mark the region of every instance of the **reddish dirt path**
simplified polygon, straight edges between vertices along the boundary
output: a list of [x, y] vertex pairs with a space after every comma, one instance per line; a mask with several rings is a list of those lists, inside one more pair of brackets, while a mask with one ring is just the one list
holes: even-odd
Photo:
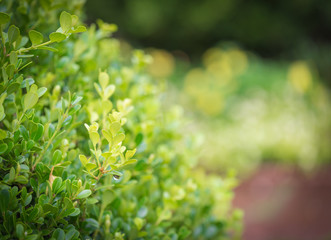
[[240, 185], [236, 190], [236, 196], [234, 200], [234, 205], [243, 209], [245, 213], [244, 222], [245, 226], [243, 240], [322, 240], [331, 239], [331, 166], [325, 168], [308, 176], [298, 170], [277, 166], [265, 165]]

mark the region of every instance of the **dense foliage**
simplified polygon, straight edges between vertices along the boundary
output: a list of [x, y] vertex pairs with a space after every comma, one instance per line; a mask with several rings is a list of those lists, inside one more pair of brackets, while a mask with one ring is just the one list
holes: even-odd
[[236, 182], [231, 174], [223, 179], [209, 175], [194, 167], [197, 154], [194, 138], [182, 136], [181, 127], [184, 118], [180, 107], [168, 104], [165, 82], [153, 80], [143, 69], [152, 59], [137, 49], [132, 52], [122, 48], [119, 42], [111, 37], [117, 26], [101, 22], [86, 29], [79, 21], [81, 1], [9, 1], [1, 4], [0, 23], [1, 42], [0, 125], [0, 239], [192, 239], [224, 239], [237, 237], [240, 232], [240, 212], [231, 210], [232, 189]]

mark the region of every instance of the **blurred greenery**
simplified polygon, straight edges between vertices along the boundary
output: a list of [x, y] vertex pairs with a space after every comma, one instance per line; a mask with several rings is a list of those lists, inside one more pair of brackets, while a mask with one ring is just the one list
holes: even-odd
[[318, 73], [313, 64], [302, 60], [293, 62], [264, 60], [233, 45], [223, 44], [223, 47], [217, 47], [207, 50], [203, 56], [201, 65], [197, 66], [186, 67], [183, 73], [174, 73], [174, 59], [171, 54], [163, 50], [151, 50], [150, 53], [154, 60], [149, 72], [156, 77], [165, 77], [172, 78], [175, 83], [184, 75], [182, 84], [176, 84], [172, 98], [177, 103], [179, 98], [191, 120], [187, 132], [204, 132], [203, 151], [200, 164], [212, 171], [224, 171], [230, 168], [235, 168], [242, 176], [254, 170], [263, 162], [269, 161], [291, 165], [295, 165], [307, 171], [315, 169], [330, 161], [331, 125], [330, 119], [331, 115], [330, 95], [328, 91], [320, 81]]
[[[331, 1], [315, 0], [298, 0], [288, 1], [284, 0], [270, 1], [256, 0], [252, 1], [236, 0], [207, 0], [201, 1], [184, 0], [180, 1], [172, 0], [164, 1], [142, 0], [136, 1], [132, 0], [114, 1], [101, 0], [97, 1], [88, 0], [86, 7], [87, 15], [91, 22], [98, 18], [111, 22], [117, 23], [120, 27], [119, 36], [127, 39], [136, 46], [150, 47], [151, 46], [172, 51], [180, 49], [196, 59], [208, 48], [212, 47], [221, 40], [232, 41], [238, 43], [245, 49], [255, 52], [264, 57], [293, 59], [302, 58], [315, 61], [325, 81], [331, 83], [330, 56], [331, 24]], [[322, 59], [319, 54], [323, 54]]]

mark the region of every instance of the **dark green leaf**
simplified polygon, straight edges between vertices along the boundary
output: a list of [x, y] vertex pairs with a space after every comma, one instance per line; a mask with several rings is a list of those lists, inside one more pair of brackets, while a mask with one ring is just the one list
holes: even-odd
[[5, 151], [6, 153], [6, 151], [8, 148], [7, 144], [3, 143], [1, 144], [0, 145], [0, 154], [3, 154]]
[[16, 26], [12, 25], [11, 25], [8, 30], [8, 39], [10, 43], [12, 43], [16, 41], [20, 35], [20, 31], [19, 30]]
[[53, 232], [52, 237], [53, 238], [57, 240], [65, 240], [65, 234], [63, 230], [59, 228], [58, 228]]
[[8, 23], [10, 19], [10, 16], [8, 14], [1, 12], [0, 13], [0, 25], [2, 25]]

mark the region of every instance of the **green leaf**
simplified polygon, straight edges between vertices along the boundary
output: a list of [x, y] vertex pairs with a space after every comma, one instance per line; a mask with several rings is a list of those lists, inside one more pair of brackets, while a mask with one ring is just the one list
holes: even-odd
[[68, 12], [63, 11], [60, 16], [60, 24], [63, 31], [66, 32], [70, 30], [72, 26], [72, 19], [71, 14], [67, 13]]
[[15, 171], [14, 167], [11, 167], [9, 175], [9, 182], [13, 182], [15, 179], [16, 174]]
[[107, 87], [107, 86], [109, 82], [109, 75], [105, 72], [100, 72], [99, 75], [98, 79], [100, 84], [103, 90], [104, 89]]
[[23, 239], [24, 237], [24, 229], [23, 225], [18, 223], [17, 225], [16, 223], [16, 234], [19, 239]]
[[62, 158], [62, 153], [58, 148], [53, 154], [52, 161], [52, 165], [55, 165], [61, 162]]
[[34, 30], [30, 30], [32, 31], [29, 31], [29, 37], [32, 44], [32, 46], [38, 45], [42, 43], [43, 41], [43, 35], [39, 32]]
[[10, 16], [8, 14], [1, 12], [0, 13], [0, 25], [2, 25], [8, 23], [10, 19]]
[[6, 72], [8, 76], [9, 79], [12, 79], [14, 75], [16, 69], [14, 65], [12, 64], [8, 65], [6, 68]]
[[94, 146], [96, 146], [96, 145], [99, 141], [100, 140], [100, 136], [99, 136], [98, 132], [94, 131], [90, 131], [92, 132], [89, 132], [90, 139], [91, 139]]
[[125, 157], [127, 160], [132, 158], [134, 155], [136, 151], [136, 149], [132, 149], [134, 150], [127, 150], [125, 154]]
[[12, 83], [8, 86], [7, 93], [8, 95], [12, 93], [15, 93], [20, 87], [20, 83], [16, 82], [13, 83]]
[[30, 78], [27, 78], [23, 80], [21, 84], [21, 88], [26, 88], [27, 84], [30, 86], [35, 82], [34, 79]]
[[33, 92], [31, 92], [31, 91], [27, 93], [24, 97], [24, 109], [25, 111], [32, 108], [38, 101], [38, 97], [37, 93]]
[[3, 189], [2, 191], [1, 189], [0, 196], [0, 209], [2, 213], [8, 210], [8, 207], [10, 198], [10, 194], [8, 190], [7, 189]]
[[75, 105], [80, 102], [83, 98], [84, 97], [78, 96], [74, 99], [74, 102], [73, 100], [71, 104], [74, 105]]
[[79, 208], [75, 208], [75, 211], [68, 216], [74, 216], [72, 217], [77, 216], [80, 214], [80, 209]]
[[91, 218], [87, 218], [85, 221], [89, 224], [87, 225], [90, 225], [93, 230], [98, 229], [99, 228], [99, 224], [98, 221], [94, 220], [96, 219]]
[[0, 154], [4, 154], [2, 153], [6, 152], [7, 148], [8, 150], [8, 145], [6, 143], [2, 143], [1, 145], [0, 143]]
[[54, 32], [50, 34], [49, 37], [52, 42], [60, 42], [64, 40], [65, 38], [66, 40], [66, 35], [58, 32]]
[[110, 130], [113, 136], [115, 136], [116, 133], [120, 130], [121, 126], [120, 122], [113, 122], [110, 126]]
[[28, 180], [25, 176], [21, 175], [17, 177], [16, 176], [15, 182], [17, 182], [21, 184], [27, 184], [28, 182]]
[[58, 208], [52, 205], [47, 203], [48, 204], [44, 204], [43, 206], [43, 210], [45, 214], [46, 213], [48, 212], [55, 215], [56, 214], [58, 213]]
[[119, 134], [114, 137], [113, 144], [116, 145], [120, 144], [125, 138], [125, 135], [122, 133]]
[[143, 139], [143, 137], [144, 137], [142, 133], [138, 133], [135, 139], [136, 146], [138, 146], [142, 143]]
[[24, 139], [27, 141], [29, 140], [29, 133], [26, 128], [22, 125], [19, 127], [19, 129]]
[[65, 233], [62, 229], [58, 228], [53, 232], [52, 236], [52, 240], [54, 237], [54, 239], [59, 240], [65, 240]]
[[14, 65], [16, 65], [18, 60], [18, 57], [16, 52], [14, 51], [13, 50], [10, 54], [10, 63]]
[[16, 26], [12, 25], [11, 25], [8, 30], [8, 39], [10, 43], [11, 43], [15, 42], [18, 38], [20, 34], [20, 32], [19, 30]]
[[79, 26], [73, 30], [70, 31], [73, 33], [79, 33], [87, 31], [86, 27], [84, 26]]
[[52, 191], [55, 195], [57, 193], [60, 188], [62, 184], [62, 178], [60, 177], [56, 177], [53, 182], [52, 187]]
[[92, 190], [86, 189], [82, 191], [77, 195], [76, 199], [81, 199], [86, 198], [91, 195], [92, 192], [90, 191]]
[[38, 141], [42, 136], [44, 131], [44, 126], [42, 124], [38, 123], [37, 125], [37, 129], [36, 130], [32, 132], [31, 137], [34, 141]]
[[92, 163], [87, 163], [85, 166], [85, 167], [88, 171], [92, 171], [91, 170], [96, 168], [98, 166], [96, 164]]
[[46, 87], [42, 87], [37, 90], [37, 94], [39, 98], [43, 96], [47, 90], [47, 88]]
[[83, 155], [79, 155], [79, 158], [83, 166], [87, 166], [86, 165], [88, 162], [87, 158], [85, 158], [87, 157]]

